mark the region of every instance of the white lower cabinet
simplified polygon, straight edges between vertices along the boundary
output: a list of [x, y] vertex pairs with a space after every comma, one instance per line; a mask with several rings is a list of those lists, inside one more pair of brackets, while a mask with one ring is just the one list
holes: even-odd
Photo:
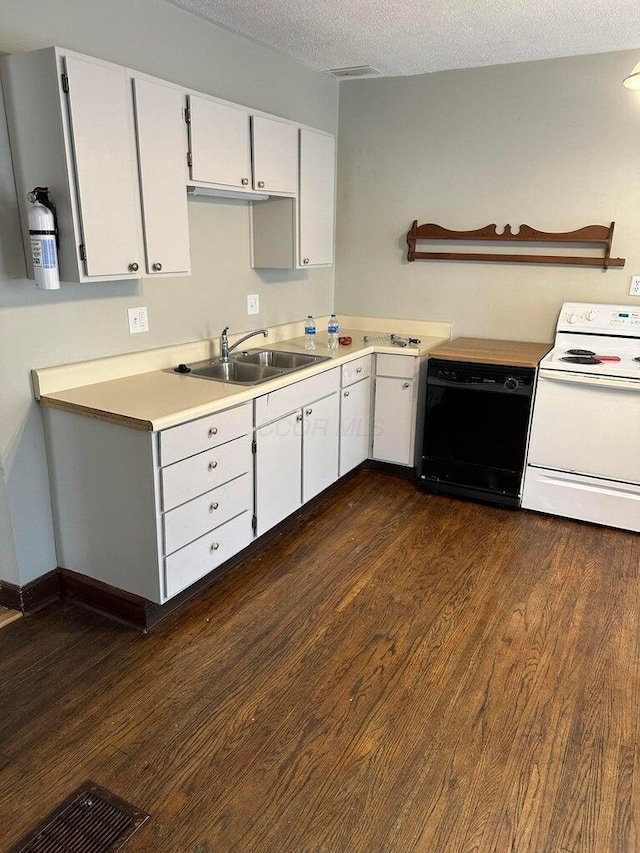
[[255, 481], [257, 534], [261, 535], [295, 511], [305, 502], [333, 483], [338, 478], [339, 388], [339, 369], [334, 369], [291, 385], [256, 400], [255, 463]]
[[416, 421], [418, 410], [420, 367], [420, 359], [414, 356], [379, 354], [377, 358], [375, 388], [375, 401], [373, 425], [373, 459], [406, 466], [414, 466], [416, 462]]
[[348, 363], [342, 367], [342, 373], [340, 407], [340, 456], [339, 475], [344, 475], [366, 460], [370, 454], [371, 437], [372, 367], [372, 356], [366, 356]]

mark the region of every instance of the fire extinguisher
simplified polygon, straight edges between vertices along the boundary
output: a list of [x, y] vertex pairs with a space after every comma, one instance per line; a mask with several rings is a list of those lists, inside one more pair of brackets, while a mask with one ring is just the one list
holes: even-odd
[[58, 266], [58, 258], [59, 242], [55, 206], [49, 198], [49, 188], [37, 187], [27, 196], [31, 204], [28, 213], [28, 222], [31, 245], [31, 251], [36, 285], [43, 289], [50, 290], [59, 289], [60, 285]]

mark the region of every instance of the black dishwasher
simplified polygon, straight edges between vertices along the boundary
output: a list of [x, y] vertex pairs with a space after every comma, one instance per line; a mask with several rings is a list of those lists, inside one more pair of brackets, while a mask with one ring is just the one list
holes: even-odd
[[426, 492], [472, 499], [513, 508], [519, 507], [535, 376], [534, 368], [432, 359], [428, 362], [422, 464], [419, 483]]

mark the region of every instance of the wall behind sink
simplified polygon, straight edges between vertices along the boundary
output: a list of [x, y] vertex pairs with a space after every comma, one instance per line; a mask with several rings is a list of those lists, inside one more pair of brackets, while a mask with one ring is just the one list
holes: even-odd
[[[366, 299], [371, 315], [394, 317], [416, 316], [452, 322], [455, 335], [550, 341], [559, 309], [564, 300], [632, 303], [640, 308], [640, 299], [629, 298], [630, 275], [640, 274], [640, 96], [620, 84], [640, 58], [637, 50], [393, 78], [353, 80], [340, 83], [336, 289], [337, 310], [355, 314]], [[493, 223], [518, 227], [522, 222], [544, 231], [563, 231], [616, 221], [612, 254], [628, 259], [623, 270], [500, 263], [406, 261], [406, 234], [414, 219], [460, 230], [475, 229]]]
[[[0, 420], [0, 579], [23, 585], [56, 566], [43, 435], [39, 409], [33, 401], [29, 371], [35, 367], [82, 360], [217, 335], [226, 323], [234, 332], [302, 318], [307, 313], [327, 315], [333, 304], [333, 270], [259, 273], [249, 267], [248, 205], [237, 201], [189, 202], [193, 273], [192, 277], [83, 285], [63, 284], [60, 292], [41, 292], [26, 277], [4, 113], [0, 102], [0, 381], [2, 389], [2, 416]], [[220, 29], [159, 0], [34, 0], [28, 3], [3, 3], [0, 53], [16, 53], [57, 44], [331, 132], [337, 130], [338, 84], [332, 79]], [[151, 332], [132, 336], [128, 334], [127, 307], [147, 305]], [[259, 293], [261, 314], [249, 318], [246, 313], [246, 294]]]

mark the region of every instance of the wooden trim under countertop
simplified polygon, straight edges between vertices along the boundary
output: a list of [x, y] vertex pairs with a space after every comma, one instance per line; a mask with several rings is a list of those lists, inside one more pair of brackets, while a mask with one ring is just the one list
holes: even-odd
[[520, 367], [536, 367], [541, 359], [551, 348], [551, 344], [546, 343], [488, 339], [467, 337], [459, 337], [438, 345], [430, 351], [429, 357], [468, 362], [492, 364]]

